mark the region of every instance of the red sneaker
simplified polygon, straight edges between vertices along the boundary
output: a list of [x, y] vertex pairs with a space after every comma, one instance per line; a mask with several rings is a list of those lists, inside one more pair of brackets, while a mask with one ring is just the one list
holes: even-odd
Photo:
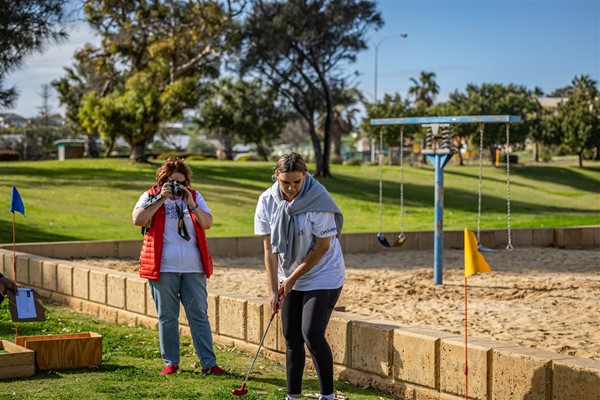
[[231, 373], [222, 369], [222, 368], [217, 365], [214, 366], [210, 368], [200, 370], [203, 374], [216, 375], [231, 375]]
[[167, 365], [161, 372], [161, 374], [166, 375], [170, 374], [174, 374], [179, 373], [179, 367], [176, 365]]

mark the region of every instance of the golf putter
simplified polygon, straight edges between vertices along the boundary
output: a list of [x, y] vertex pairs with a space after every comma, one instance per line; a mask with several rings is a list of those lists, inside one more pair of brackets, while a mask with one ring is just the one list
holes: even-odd
[[232, 394], [236, 396], [241, 396], [246, 395], [248, 391], [246, 387], [246, 384], [255, 362], [260, 351], [268, 331], [271, 324], [273, 320], [279, 309], [279, 305], [283, 298], [283, 291], [279, 291], [279, 298], [276, 310], [272, 312], [269, 320], [257, 349], [256, 354], [255, 354], [249, 369], [246, 375], [242, 385], [239, 389], [233, 389]]

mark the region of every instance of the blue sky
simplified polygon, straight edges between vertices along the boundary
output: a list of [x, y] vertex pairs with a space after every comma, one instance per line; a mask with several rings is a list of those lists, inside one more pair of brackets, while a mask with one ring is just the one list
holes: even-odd
[[[375, 55], [374, 44], [379, 43], [377, 90], [379, 99], [386, 93], [400, 93], [404, 98], [411, 84], [410, 78], [418, 78], [421, 71], [434, 72], [440, 89], [438, 101], [447, 100], [448, 94], [456, 90], [463, 91], [468, 83], [479, 85], [484, 83], [519, 84], [531, 89], [539, 86], [546, 94], [557, 88], [567, 86], [576, 75], [586, 74], [600, 82], [600, 0], [410, 0], [378, 0], [377, 6], [385, 21], [384, 28], [369, 33], [369, 49], [359, 53], [357, 62], [347, 67], [348, 74], [357, 71], [359, 75], [355, 81], [368, 99], [373, 99], [374, 89]], [[50, 47], [44, 54], [28, 58], [23, 69], [8, 76], [7, 84], [16, 85], [21, 95], [14, 112], [26, 117], [36, 115], [41, 104], [41, 86], [63, 75], [63, 67], [71, 65], [73, 52], [85, 43], [98, 41], [85, 26], [71, 28], [71, 39], [62, 45]], [[54, 95], [49, 102], [53, 111], [62, 112]], [[407, 38], [393, 37], [406, 32]]]

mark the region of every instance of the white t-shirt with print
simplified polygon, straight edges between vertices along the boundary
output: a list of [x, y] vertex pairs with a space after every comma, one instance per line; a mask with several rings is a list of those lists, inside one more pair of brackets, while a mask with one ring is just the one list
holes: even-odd
[[[160, 268], [160, 272], [192, 273], [199, 272], [203, 273], [203, 267], [197, 243], [197, 237], [190, 214], [189, 208], [182, 199], [171, 200], [167, 199], [163, 204], [165, 208], [166, 215], [163, 245]], [[180, 236], [178, 232], [178, 217], [176, 209], [176, 203], [183, 212], [183, 220], [191, 240], [187, 241]], [[196, 191], [196, 204], [203, 211], [210, 214], [211, 212], [199, 191]], [[140, 197], [134, 208], [142, 207], [149, 200], [150, 196], [146, 191]]]
[[[302, 261], [308, 252], [315, 245], [315, 237], [323, 238], [331, 237], [330, 247], [323, 257], [312, 268], [296, 281], [293, 289], [300, 291], [331, 289], [337, 289], [343, 285], [345, 277], [345, 266], [340, 243], [336, 236], [337, 232], [334, 213], [326, 212], [310, 212], [297, 216], [296, 237], [296, 245], [298, 246], [297, 259], [292, 261], [288, 270], [281, 268], [283, 256], [279, 254], [278, 278], [283, 280], [290, 276]], [[254, 234], [259, 235], [270, 235], [274, 228], [274, 217], [277, 205], [269, 190], [260, 195], [256, 209], [254, 223]]]

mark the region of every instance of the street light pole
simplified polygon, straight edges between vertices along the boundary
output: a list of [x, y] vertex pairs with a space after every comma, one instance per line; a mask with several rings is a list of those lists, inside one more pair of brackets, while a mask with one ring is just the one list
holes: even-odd
[[[377, 42], [372, 42], [374, 46], [375, 51], [374, 68], [374, 104], [378, 104], [378, 94], [377, 90], [378, 86], [378, 60], [379, 48], [381, 44], [385, 41], [389, 39], [396, 38], [407, 38], [408, 34], [406, 33], [400, 33], [402, 34], [393, 35], [384, 37]], [[375, 162], [375, 147], [374, 145], [375, 141], [373, 138], [371, 141], [371, 162]]]
[[374, 103], [378, 102], [377, 94], [378, 80], [378, 60], [379, 48], [381, 44], [385, 41], [389, 39], [396, 38], [407, 38], [407, 33], [400, 33], [402, 34], [393, 35], [384, 37], [377, 42], [378, 43], [373, 43], [375, 50], [375, 59], [374, 82]]

